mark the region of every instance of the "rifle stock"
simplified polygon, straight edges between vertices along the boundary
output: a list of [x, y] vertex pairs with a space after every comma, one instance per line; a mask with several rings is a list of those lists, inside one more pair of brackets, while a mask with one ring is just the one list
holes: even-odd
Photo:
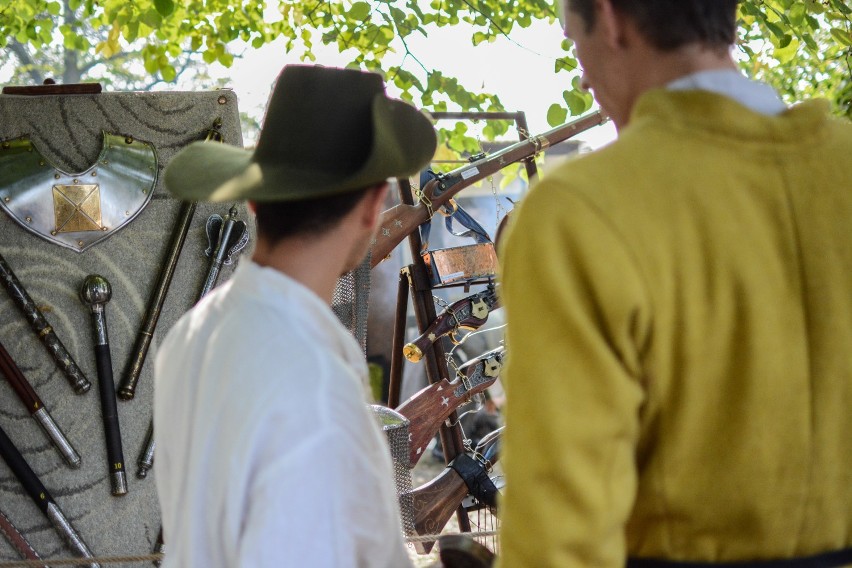
[[[465, 481], [457, 471], [448, 466], [443, 471], [430, 481], [411, 491], [411, 499], [414, 515], [414, 526], [416, 534], [420, 535], [431, 534], [439, 534], [470, 491]], [[503, 430], [502, 426], [482, 439], [475, 449], [475, 455], [483, 456], [488, 455], [492, 456], [485, 462], [493, 465], [499, 458], [499, 439]], [[434, 544], [433, 542], [414, 542], [415, 549], [421, 554], [425, 554], [429, 552]], [[487, 470], [487, 465], [482, 465], [483, 469]]]
[[418, 462], [429, 442], [438, 430], [442, 422], [473, 395], [483, 391], [493, 384], [499, 375], [503, 356], [503, 347], [499, 347], [468, 362], [458, 370], [464, 374], [464, 380], [458, 378], [450, 382], [445, 379], [424, 388], [405, 401], [395, 410], [409, 420], [409, 455], [411, 468]]
[[598, 110], [587, 115], [538, 135], [514, 144], [491, 155], [455, 169], [432, 180], [421, 189], [424, 199], [414, 205], [402, 204], [395, 205], [382, 213], [379, 224], [380, 230], [372, 247], [371, 266], [374, 267], [388, 256], [393, 249], [408, 235], [431, 218], [431, 215], [463, 189], [511, 164], [531, 157], [546, 148], [563, 141], [595, 126], [602, 124], [608, 120], [607, 116]]
[[[431, 534], [439, 534], [443, 528], [458, 508], [468, 492], [465, 482], [457, 472], [448, 466], [436, 477], [411, 492], [412, 504], [415, 513], [414, 518], [414, 526], [416, 534], [420, 535]], [[414, 545], [419, 554], [428, 554], [434, 544], [433, 542], [414, 541]]]

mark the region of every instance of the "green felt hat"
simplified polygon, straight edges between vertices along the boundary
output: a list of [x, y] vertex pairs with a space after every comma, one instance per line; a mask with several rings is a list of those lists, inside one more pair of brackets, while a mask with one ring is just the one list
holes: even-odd
[[382, 76], [372, 72], [308, 65], [288, 65], [281, 72], [272, 93], [257, 145], [253, 151], [215, 142], [194, 142], [175, 155], [165, 169], [165, 182], [169, 191], [180, 199], [196, 201], [219, 201], [250, 200], [259, 202], [308, 199], [345, 193], [379, 183], [389, 178], [414, 175], [432, 159], [436, 146], [436, 134], [430, 119], [408, 103], [386, 97]]

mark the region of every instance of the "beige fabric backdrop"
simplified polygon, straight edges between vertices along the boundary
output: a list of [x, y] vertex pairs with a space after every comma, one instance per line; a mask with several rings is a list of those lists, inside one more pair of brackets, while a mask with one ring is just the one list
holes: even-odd
[[[165, 331], [195, 302], [207, 270], [205, 222], [213, 212], [225, 216], [230, 204], [199, 204], [174, 276], [134, 400], [117, 402], [130, 493], [123, 497], [111, 496], [101, 416], [89, 309], [78, 298], [79, 285], [88, 274], [99, 273], [111, 281], [113, 294], [106, 310], [116, 386], [123, 375], [172, 234], [180, 203], [166, 194], [161, 172], [174, 153], [193, 140], [202, 139], [216, 118], [221, 118], [225, 142], [242, 146], [236, 96], [229, 90], [210, 92], [105, 93], [97, 95], [42, 96], [0, 96], [0, 141], [28, 135], [51, 163], [69, 172], [83, 172], [95, 161], [101, 149], [102, 130], [154, 143], [158, 154], [160, 177], [152, 200], [133, 222], [106, 240], [81, 253], [47, 242], [22, 229], [4, 213], [0, 213], [0, 251], [93, 385], [88, 393], [76, 396], [5, 290], [0, 290], [0, 340], [14, 358], [83, 459], [81, 469], [69, 468], [5, 381], [0, 379], [0, 423], [94, 553], [100, 556], [150, 554], [160, 523], [153, 473], [143, 480], [136, 478], [136, 462], [143, 445], [152, 410], [152, 360]], [[20, 528], [43, 558], [72, 556], [70, 551], [37, 507], [32, 503], [5, 463], [0, 460], [0, 508]], [[0, 539], [0, 559], [12, 560], [20, 557], [4, 539]], [[219, 284], [230, 276], [233, 266], [225, 268]], [[239, 205], [241, 218], [250, 222], [243, 204]]]

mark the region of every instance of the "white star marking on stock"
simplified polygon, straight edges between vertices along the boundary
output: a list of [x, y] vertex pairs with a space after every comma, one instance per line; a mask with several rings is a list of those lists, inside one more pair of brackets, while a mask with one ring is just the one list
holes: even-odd
[[449, 400], [448, 397], [442, 397], [442, 403], [441, 401], [442, 406], [447, 406], [448, 408], [448, 404]]

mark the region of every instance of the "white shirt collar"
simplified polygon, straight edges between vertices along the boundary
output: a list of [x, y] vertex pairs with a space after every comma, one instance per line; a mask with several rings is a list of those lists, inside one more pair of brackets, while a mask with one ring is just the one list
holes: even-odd
[[703, 90], [717, 93], [726, 96], [755, 111], [763, 114], [774, 115], [784, 112], [787, 108], [774, 89], [763, 83], [751, 80], [732, 68], [715, 70], [702, 71], [681, 77], [669, 83], [666, 88], [672, 90]]

